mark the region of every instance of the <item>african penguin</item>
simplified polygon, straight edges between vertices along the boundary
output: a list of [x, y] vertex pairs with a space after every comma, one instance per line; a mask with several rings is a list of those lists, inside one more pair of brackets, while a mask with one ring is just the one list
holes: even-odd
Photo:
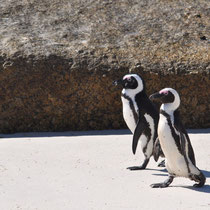
[[[149, 99], [146, 93], [144, 80], [137, 74], [128, 74], [123, 77], [124, 78], [114, 82], [116, 86], [117, 85], [121, 84], [123, 88], [121, 96], [122, 103], [123, 109], [123, 117], [128, 127], [134, 135], [133, 134], [132, 150], [135, 155], [138, 141], [140, 141], [142, 150], [144, 154], [145, 158], [143, 164], [140, 166], [127, 167], [131, 170], [136, 170], [145, 169], [149, 161], [149, 160], [153, 153], [153, 149], [154, 143], [157, 138], [157, 127], [159, 118], [159, 114], [154, 105]], [[159, 155], [155, 159], [157, 162]], [[161, 152], [156, 152], [159, 154]]]
[[175, 177], [186, 177], [198, 183], [193, 185], [196, 187], [202, 187], [205, 183], [206, 178], [200, 170], [196, 166], [195, 160], [194, 153], [189, 137], [179, 117], [179, 113], [178, 109], [180, 105], [180, 99], [179, 95], [175, 89], [169, 88], [165, 88], [156, 93], [152, 94], [150, 97], [151, 100], [159, 100], [162, 104], [160, 108], [160, 116], [158, 126], [158, 135], [160, 143], [166, 159], [166, 167], [168, 171], [169, 175], [168, 179], [165, 182], [161, 183], [152, 184], [151, 187], [156, 188], [161, 188], [168, 187], [172, 182]]

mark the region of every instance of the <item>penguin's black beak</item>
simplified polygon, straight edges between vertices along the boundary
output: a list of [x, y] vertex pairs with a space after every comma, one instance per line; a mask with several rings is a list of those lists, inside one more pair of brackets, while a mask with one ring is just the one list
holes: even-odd
[[163, 95], [158, 92], [156, 93], [155, 93], [149, 96], [149, 99], [152, 101], [159, 101], [162, 97]]
[[124, 85], [124, 81], [121, 79], [119, 80], [117, 80], [113, 81], [113, 85], [117, 86], [118, 85], [122, 85], [123, 86]]

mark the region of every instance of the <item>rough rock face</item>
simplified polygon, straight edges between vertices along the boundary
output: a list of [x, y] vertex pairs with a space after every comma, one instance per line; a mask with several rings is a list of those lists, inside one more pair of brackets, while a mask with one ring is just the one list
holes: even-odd
[[120, 90], [112, 85], [112, 81], [121, 77], [130, 71], [141, 74], [146, 80], [148, 95], [165, 87], [173, 87], [180, 93], [182, 102], [181, 111], [183, 120], [187, 128], [201, 128], [210, 127], [210, 4], [208, 0], [192, 1], [158, 0], [121, 0], [117, 1], [111, 0], [45, 0], [41, 1], [33, 0], [11, 0], [1, 2], [0, 9], [1, 17], [0, 32], [0, 132], [41, 131], [81, 130], [96, 129], [116, 129], [125, 127], [121, 111]]

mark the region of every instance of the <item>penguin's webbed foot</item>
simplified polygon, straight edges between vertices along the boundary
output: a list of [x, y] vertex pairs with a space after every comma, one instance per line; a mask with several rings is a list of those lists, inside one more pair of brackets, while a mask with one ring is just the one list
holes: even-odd
[[137, 166], [133, 166], [131, 167], [127, 167], [127, 169], [132, 170], [143, 170], [147, 167]]
[[141, 166], [135, 166], [129, 167], [126, 169], [133, 170], [141, 170], [145, 169], [149, 161], [149, 160], [150, 159], [146, 158]]
[[174, 178], [174, 177], [175, 176], [169, 175], [168, 179], [162, 183], [156, 183], [149, 185], [153, 188], [165, 188], [169, 186], [172, 182]]
[[193, 185], [193, 187], [198, 188], [202, 187], [204, 185], [200, 183], [197, 183]]
[[165, 160], [162, 160], [158, 165], [158, 167], [165, 167]]
[[163, 182], [164, 183], [156, 183], [149, 185], [153, 188], [165, 188], [169, 186], [167, 185]]
[[190, 175], [190, 179], [196, 181], [194, 182], [199, 182], [197, 183], [192, 186], [198, 188], [203, 186], [205, 184], [206, 178], [202, 172], [201, 171], [199, 175], [192, 174]]

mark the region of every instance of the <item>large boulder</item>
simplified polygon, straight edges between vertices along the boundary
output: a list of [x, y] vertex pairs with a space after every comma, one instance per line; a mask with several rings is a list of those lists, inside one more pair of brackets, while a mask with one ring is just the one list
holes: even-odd
[[25, 1], [10, 0], [1, 2], [0, 9], [1, 16], [0, 35], [0, 132], [43, 131], [79, 130], [100, 129], [113, 129], [126, 128], [122, 116], [120, 96], [122, 91], [112, 85], [112, 81], [121, 77], [130, 71], [141, 74], [146, 81], [148, 95], [165, 87], [173, 87], [181, 94], [181, 112], [183, 121], [187, 128], [203, 128], [210, 127], [210, 47], [210, 6], [208, 0], [196, 1], [146, 0], [138, 1], [120, 0], [116, 1], [112, 0], [47, 0], [39, 1], [35, 0]]

